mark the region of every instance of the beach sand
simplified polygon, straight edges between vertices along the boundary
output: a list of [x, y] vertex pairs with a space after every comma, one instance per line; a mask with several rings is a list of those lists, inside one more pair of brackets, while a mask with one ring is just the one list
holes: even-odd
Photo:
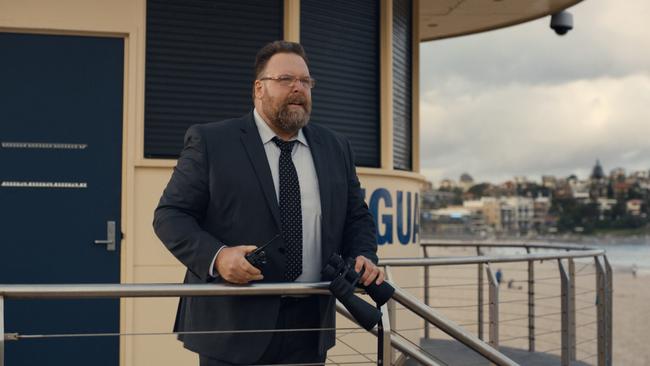
[[629, 272], [618, 271], [614, 270], [614, 316], [613, 320], [614, 354], [614, 365], [645, 366], [650, 365], [650, 275], [645, 273], [636, 277]]
[[[642, 273], [635, 278], [631, 272], [614, 270], [614, 315], [613, 319], [614, 365], [637, 366], [650, 365], [650, 350], [647, 332], [650, 328], [650, 276]], [[478, 334], [478, 314], [477, 265], [431, 267], [431, 305], [439, 313], [461, 325], [473, 334]], [[505, 346], [528, 350], [528, 326], [527, 263], [509, 263], [491, 266], [493, 271], [501, 269], [503, 277], [499, 290], [499, 344]], [[535, 314], [535, 350], [559, 356], [561, 352], [561, 325], [560, 282], [558, 262], [554, 261], [535, 262]], [[597, 365], [596, 282], [593, 260], [576, 260], [576, 359], [588, 364]], [[366, 353], [376, 352], [376, 338], [356, 333], [346, 335], [339, 331], [339, 341], [336, 348], [330, 351], [330, 360], [336, 362], [361, 362], [368, 361], [361, 356], [353, 356], [356, 350]], [[422, 321], [398, 304], [396, 331], [418, 345], [424, 334]], [[422, 282], [423, 270], [416, 268], [395, 269], [395, 282], [418, 297], [423, 298]], [[487, 276], [484, 276], [484, 339], [489, 337], [489, 316]], [[452, 339], [436, 328], [431, 328], [430, 338]], [[461, 249], [441, 251], [441, 255], [467, 255]], [[339, 326], [347, 327], [349, 323], [339, 322]]]

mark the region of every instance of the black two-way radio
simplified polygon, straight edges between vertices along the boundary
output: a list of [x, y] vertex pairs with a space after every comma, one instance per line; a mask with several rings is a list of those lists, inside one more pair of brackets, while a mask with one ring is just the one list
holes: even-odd
[[281, 236], [278, 233], [277, 235], [264, 244], [265, 245], [260, 246], [253, 251], [245, 255], [246, 260], [252, 265], [257, 268], [261, 270], [263, 266], [267, 264], [267, 259], [265, 249], [273, 242]]

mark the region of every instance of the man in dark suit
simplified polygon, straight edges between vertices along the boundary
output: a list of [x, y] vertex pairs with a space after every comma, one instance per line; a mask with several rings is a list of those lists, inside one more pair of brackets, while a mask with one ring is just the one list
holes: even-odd
[[[155, 232], [165, 245], [187, 268], [184, 283], [224, 282], [242, 284], [253, 281], [270, 282], [315, 282], [321, 280], [321, 269], [333, 253], [356, 259], [355, 270], [364, 270], [361, 281], [366, 284], [383, 282], [384, 274], [377, 266], [375, 226], [362, 195], [355, 169], [351, 146], [345, 138], [323, 127], [308, 123], [311, 110], [311, 90], [316, 82], [310, 76], [304, 49], [297, 43], [277, 41], [264, 46], [257, 54], [253, 92], [255, 110], [243, 117], [189, 127], [185, 137], [185, 146], [155, 212], [154, 223]], [[331, 296], [288, 297], [274, 296], [229, 296], [225, 297], [187, 297], [180, 300], [174, 330], [180, 332], [334, 328], [335, 299]], [[329, 330], [298, 332], [248, 332], [196, 334], [186, 333], [179, 336], [185, 347], [199, 354], [201, 365], [225, 365], [324, 362], [327, 350], [334, 345], [334, 331]], [[261, 270], [250, 265], [243, 256], [275, 237], [266, 251], [268, 263]]]

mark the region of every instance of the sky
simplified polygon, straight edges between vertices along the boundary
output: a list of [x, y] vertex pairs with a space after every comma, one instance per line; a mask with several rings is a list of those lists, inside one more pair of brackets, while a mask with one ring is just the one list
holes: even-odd
[[542, 175], [587, 177], [598, 158], [606, 173], [617, 167], [623, 167], [628, 172], [650, 169], [650, 0], [586, 0], [568, 9], [574, 16], [574, 29], [561, 38], [549, 28], [550, 17], [510, 27], [472, 35], [422, 43], [420, 51], [420, 115], [421, 173], [436, 186], [446, 177], [457, 181], [463, 172], [469, 173], [476, 182], [500, 183], [516, 176], [525, 176], [531, 180], [540, 181]]

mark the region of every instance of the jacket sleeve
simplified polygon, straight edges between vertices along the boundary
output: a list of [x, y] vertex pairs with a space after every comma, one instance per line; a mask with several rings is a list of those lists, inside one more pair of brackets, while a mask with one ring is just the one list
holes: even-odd
[[224, 244], [202, 228], [200, 224], [203, 220], [210, 200], [208, 176], [208, 161], [206, 145], [200, 126], [194, 125], [187, 130], [184, 140], [184, 147], [174, 169], [172, 176], [165, 189], [154, 213], [153, 226], [156, 234], [171, 253], [195, 275], [203, 281], [207, 282], [213, 279], [209, 274], [212, 261], [216, 253]]
[[378, 262], [377, 251], [377, 243], [375, 222], [365, 202], [357, 175], [354, 163], [354, 155], [349, 141], [346, 141], [347, 145], [346, 155], [347, 159], [346, 164], [348, 185], [348, 198], [345, 224], [343, 232], [343, 256], [353, 258], [361, 255], [371, 260], [376, 264]]

